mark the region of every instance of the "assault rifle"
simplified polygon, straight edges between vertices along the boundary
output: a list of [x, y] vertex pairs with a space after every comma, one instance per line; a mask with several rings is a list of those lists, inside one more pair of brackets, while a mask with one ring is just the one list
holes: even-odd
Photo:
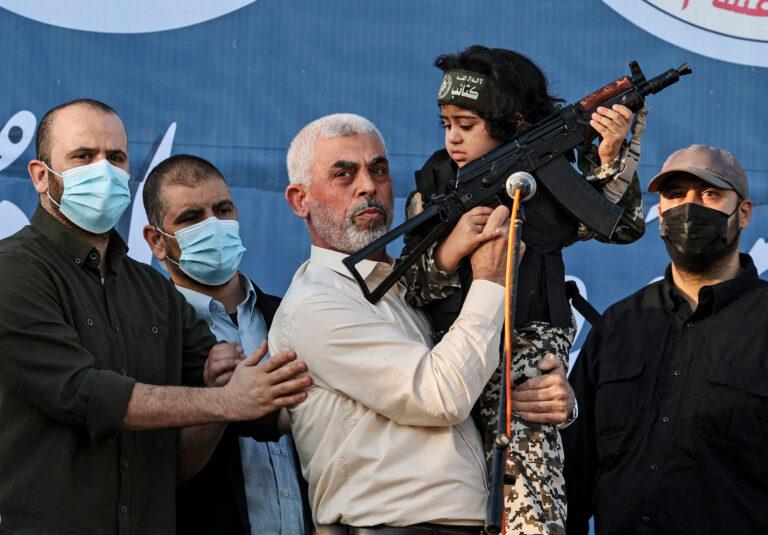
[[[487, 204], [505, 195], [507, 178], [515, 172], [526, 172], [534, 175], [538, 185], [546, 189], [569, 214], [606, 239], [611, 236], [623, 212], [623, 208], [612, 203], [590, 185], [573, 167], [566, 158], [576, 146], [594, 141], [598, 134], [590, 125], [591, 115], [599, 105], [608, 108], [615, 104], [621, 104], [636, 112], [644, 106], [646, 95], [657, 93], [692, 72], [686, 62], [677, 69], [671, 69], [648, 81], [636, 61], [630, 63], [631, 76], [624, 76], [576, 102], [565, 107], [559, 107], [554, 114], [523, 131], [510, 142], [458, 169], [455, 187], [449, 194], [427, 200], [430, 204], [422, 212], [355, 253], [342, 260], [358, 282], [367, 300], [375, 303], [398, 281], [406, 270], [434, 243], [453, 226], [463, 214], [476, 206]], [[390, 274], [371, 292], [356, 267], [358, 263], [404, 234], [418, 229], [425, 236], [406, 258], [400, 260]]]

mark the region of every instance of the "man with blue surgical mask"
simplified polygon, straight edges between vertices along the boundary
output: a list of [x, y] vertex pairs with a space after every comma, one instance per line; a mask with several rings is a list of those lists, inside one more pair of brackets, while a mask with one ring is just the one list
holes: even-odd
[[[128, 186], [129, 166], [126, 130], [115, 110], [98, 101], [81, 99], [58, 106], [42, 117], [36, 137], [37, 156], [27, 167], [41, 202], [27, 227], [0, 243], [0, 474], [0, 531], [17, 534], [92, 533], [170, 533], [175, 529], [174, 496], [177, 480], [195, 472], [206, 462], [226, 421], [253, 420], [306, 398], [302, 390], [311, 380], [305, 375], [294, 377], [307, 368], [287, 352], [260, 363], [265, 347], [244, 358], [239, 344], [219, 344], [174, 287], [156, 269], [128, 258], [126, 245], [113, 227], [129, 204]], [[216, 385], [218, 362], [241, 360], [223, 388], [201, 388]]]
[[[257, 349], [265, 338], [280, 299], [264, 293], [238, 269], [244, 250], [239, 234], [238, 214], [228, 187], [221, 173], [208, 161], [192, 155], [175, 155], [162, 162], [151, 171], [145, 183], [143, 195], [149, 223], [144, 230], [144, 236], [156, 257], [169, 272], [177, 288], [209, 327], [219, 341], [238, 342], [247, 353]], [[240, 436], [238, 427], [230, 424], [224, 433], [208, 464], [192, 479], [179, 486], [177, 493], [177, 532], [187, 534], [210, 534], [309, 535], [309, 514], [305, 513], [300, 476], [291, 436], [275, 434], [266, 442], [259, 442], [248, 436]], [[227, 358], [217, 360], [210, 368], [217, 384], [226, 384], [237, 361]]]
[[55, 184], [46, 194], [49, 200], [65, 218], [81, 229], [93, 234], [103, 234], [113, 228], [130, 202], [129, 176], [128, 172], [112, 164], [106, 158], [92, 163], [68, 169], [61, 174], [52, 170], [45, 161], [41, 161], [48, 172], [61, 178], [63, 183], [62, 190], [56, 193], [61, 202], [57, 202], [51, 195], [51, 190], [58, 190], [58, 182], [54, 180], [51, 185]]

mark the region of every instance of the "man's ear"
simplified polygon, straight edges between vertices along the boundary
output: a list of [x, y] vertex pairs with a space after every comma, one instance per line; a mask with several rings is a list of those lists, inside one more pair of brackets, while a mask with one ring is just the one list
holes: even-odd
[[285, 197], [293, 212], [299, 217], [303, 219], [307, 219], [309, 215], [309, 192], [307, 186], [300, 184], [290, 184], [285, 191]]
[[739, 228], [742, 229], [746, 228], [751, 219], [753, 206], [751, 200], [745, 198], [740, 204], [738, 208], [739, 224]]
[[146, 225], [143, 229], [143, 236], [148, 245], [159, 262], [165, 261], [167, 254], [164, 241], [159, 231], [153, 225]]
[[37, 192], [42, 195], [47, 193], [49, 188], [48, 182], [49, 178], [48, 172], [42, 161], [33, 158], [28, 165], [28, 172], [33, 182], [34, 187]]

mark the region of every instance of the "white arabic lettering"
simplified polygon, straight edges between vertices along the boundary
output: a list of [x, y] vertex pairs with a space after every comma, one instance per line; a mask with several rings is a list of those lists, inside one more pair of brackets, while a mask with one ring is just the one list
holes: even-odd
[[476, 88], [476, 86], [468, 84], [463, 84], [451, 90], [451, 96], [460, 96], [474, 100], [476, 100], [479, 98], [479, 94]]

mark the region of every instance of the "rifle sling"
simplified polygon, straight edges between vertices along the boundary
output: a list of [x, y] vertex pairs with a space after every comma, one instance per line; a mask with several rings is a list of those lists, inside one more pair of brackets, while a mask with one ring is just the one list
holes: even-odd
[[580, 293], [577, 284], [572, 280], [565, 282], [566, 294], [576, 310], [583, 316], [585, 320], [591, 324], [596, 331], [603, 332], [604, 329], [602, 316]]

